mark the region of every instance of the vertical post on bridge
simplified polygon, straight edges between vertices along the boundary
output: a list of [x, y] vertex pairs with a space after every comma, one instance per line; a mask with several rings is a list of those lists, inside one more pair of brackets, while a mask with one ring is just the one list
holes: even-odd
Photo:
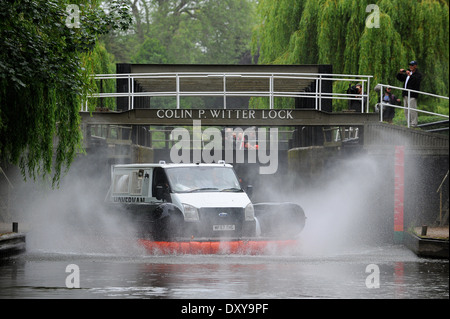
[[274, 109], [274, 74], [271, 74], [269, 78], [269, 107], [270, 109]]
[[226, 75], [224, 72], [223, 77], [223, 96], [224, 94], [223, 99], [223, 108], [226, 109], [227, 109], [227, 101], [226, 86], [227, 86], [226, 83]]
[[367, 98], [366, 113], [369, 113], [369, 106], [370, 102], [369, 104], [370, 92], [370, 77], [367, 77]]
[[179, 109], [180, 109], [180, 78], [178, 72], [176, 75], [176, 108]]

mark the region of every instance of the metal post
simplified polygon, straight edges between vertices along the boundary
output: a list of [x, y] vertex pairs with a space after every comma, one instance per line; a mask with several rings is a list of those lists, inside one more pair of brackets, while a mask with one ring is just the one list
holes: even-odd
[[18, 233], [18, 224], [17, 222], [13, 222], [12, 225], [12, 232], [17, 233]]
[[130, 110], [131, 104], [131, 88], [130, 79], [130, 75], [128, 75], [128, 110]]
[[316, 82], [315, 84], [316, 88], [315, 101], [315, 109], [318, 110], [318, 79], [316, 79], [315, 82]]
[[368, 95], [367, 102], [367, 111], [365, 112], [369, 113], [369, 105], [370, 89], [370, 77], [367, 77], [367, 97]]
[[131, 101], [131, 108], [133, 111], [134, 107], [134, 101], [135, 97], [134, 92], [135, 94], [134, 89], [134, 77], [131, 77], [131, 96], [132, 94]]
[[224, 109], [227, 109], [227, 105], [226, 90], [226, 75], [224, 72], [223, 79], [223, 92], [224, 96], [223, 99]]
[[176, 99], [177, 109], [180, 109], [180, 82], [179, 75], [177, 72], [176, 77]]
[[439, 193], [439, 226], [442, 226], [442, 188], [441, 191]]
[[408, 89], [408, 96], [407, 103], [408, 101], [407, 110], [408, 114], [407, 119], [407, 127], [410, 128], [410, 119], [411, 115], [410, 106], [410, 92]]
[[427, 230], [428, 226], [427, 225], [423, 225], [421, 229], [421, 236], [426, 236], [427, 234]]
[[448, 176], [449, 172], [448, 170], [445, 176], [441, 182], [441, 183], [437, 190], [440, 194], [440, 201], [439, 216], [440, 226], [442, 226], [442, 193], [442, 188], [444, 183]]
[[364, 82], [366, 82], [362, 80], [361, 83], [361, 113], [364, 113]]
[[380, 94], [380, 122], [383, 122], [383, 97], [384, 99], [383, 92], [383, 85], [381, 85]]
[[273, 94], [274, 86], [274, 81], [273, 74], [271, 74], [269, 82], [270, 98], [270, 109], [273, 109], [274, 107], [274, 98]]
[[[103, 104], [104, 100], [104, 99], [102, 96], [100, 99], [100, 107], [102, 110], [103, 112], [104, 102]], [[103, 93], [103, 79], [100, 79], [100, 93]]]
[[322, 98], [321, 97], [322, 81], [322, 76], [320, 73], [319, 78], [319, 110], [321, 111]]

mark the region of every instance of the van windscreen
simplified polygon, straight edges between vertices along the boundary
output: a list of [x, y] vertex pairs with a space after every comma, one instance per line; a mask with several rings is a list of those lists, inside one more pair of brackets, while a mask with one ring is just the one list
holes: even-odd
[[167, 168], [166, 171], [172, 191], [176, 193], [203, 191], [222, 191], [243, 192], [233, 169], [229, 167], [211, 167], [199, 166], [197, 167], [181, 167]]

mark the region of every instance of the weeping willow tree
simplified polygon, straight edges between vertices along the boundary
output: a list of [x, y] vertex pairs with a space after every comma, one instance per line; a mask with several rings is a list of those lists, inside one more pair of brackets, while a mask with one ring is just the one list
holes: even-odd
[[[421, 89], [427, 92], [448, 96], [449, 82], [449, 12], [448, 1], [436, 0], [383, 0], [379, 1], [367, 0], [261, 0], [258, 7], [260, 22], [254, 32], [252, 48], [259, 51], [259, 64], [332, 64], [334, 73], [349, 74], [371, 75], [375, 78], [371, 83], [372, 87], [378, 83], [400, 86], [395, 76], [399, 69], [407, 67], [408, 61], [417, 60], [421, 71], [425, 76]], [[367, 5], [375, 4], [379, 9], [379, 26], [370, 28], [365, 24], [371, 12], [366, 12]], [[336, 83], [334, 87], [335, 92], [343, 92], [348, 84]], [[336, 102], [338, 109], [343, 107]], [[448, 112], [448, 103], [444, 112]]]
[[97, 37], [112, 30], [126, 28], [130, 23], [127, 7], [119, 2], [112, 3], [107, 14], [100, 6], [100, 1], [69, 0], [60, 1], [27, 0], [29, 1], [0, 1], [0, 99], [0, 160], [20, 166], [23, 177], [52, 176], [53, 185], [57, 184], [64, 166], [68, 169], [81, 145], [81, 139], [79, 109], [84, 98], [91, 88], [90, 68], [100, 60], [95, 57]]
[[[114, 56], [108, 52], [104, 45], [103, 41], [98, 41], [92, 51], [87, 52], [82, 55], [83, 70], [85, 70], [86, 74], [90, 75], [87, 80], [88, 93], [115, 93], [116, 87], [115, 80], [109, 79], [103, 79], [99, 80], [94, 78], [92, 75], [99, 74], [116, 74], [116, 66]], [[92, 98], [88, 100], [88, 110], [93, 111], [99, 108], [105, 109], [116, 110], [117, 107], [115, 98]]]

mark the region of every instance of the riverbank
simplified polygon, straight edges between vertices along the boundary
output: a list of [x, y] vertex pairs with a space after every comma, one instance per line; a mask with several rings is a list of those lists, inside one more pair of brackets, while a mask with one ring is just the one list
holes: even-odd
[[409, 231], [405, 233], [405, 239], [404, 244], [417, 255], [421, 257], [432, 258], [449, 258], [449, 226], [442, 227], [426, 227], [425, 229], [422, 227], [416, 227]]
[[13, 255], [18, 254], [26, 250], [26, 233], [19, 232], [18, 228], [19, 224], [15, 223], [10, 224], [0, 223], [0, 259], [6, 257]]

